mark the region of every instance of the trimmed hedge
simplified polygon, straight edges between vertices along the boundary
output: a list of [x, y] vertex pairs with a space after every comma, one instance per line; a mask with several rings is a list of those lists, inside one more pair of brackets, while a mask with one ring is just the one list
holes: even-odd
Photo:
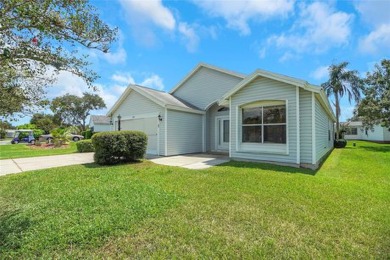
[[79, 153], [90, 152], [94, 152], [95, 150], [91, 140], [81, 140], [77, 142], [76, 143], [77, 150]]
[[337, 148], [345, 148], [347, 144], [347, 141], [344, 139], [340, 139], [338, 140], [334, 140], [334, 147]]
[[110, 131], [106, 132], [95, 133], [92, 137], [92, 143], [95, 149], [94, 161], [99, 164], [106, 165], [116, 164], [122, 162], [129, 162], [138, 160], [143, 158], [146, 151], [147, 143], [147, 135], [140, 131]]

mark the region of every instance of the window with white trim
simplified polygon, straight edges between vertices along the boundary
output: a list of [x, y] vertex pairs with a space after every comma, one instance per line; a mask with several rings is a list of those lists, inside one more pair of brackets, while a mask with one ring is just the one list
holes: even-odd
[[242, 107], [242, 143], [267, 143], [286, 144], [286, 105], [285, 104], [281, 105], [268, 105], [246, 106]]

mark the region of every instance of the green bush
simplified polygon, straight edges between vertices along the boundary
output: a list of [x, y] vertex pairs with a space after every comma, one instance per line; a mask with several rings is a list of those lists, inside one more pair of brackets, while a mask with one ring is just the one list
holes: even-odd
[[334, 147], [337, 148], [345, 148], [347, 144], [347, 141], [344, 139], [338, 139], [340, 140], [335, 140], [334, 143]]
[[94, 160], [96, 163], [105, 165], [116, 164], [122, 162], [128, 162], [135, 161], [139, 159], [143, 158], [146, 151], [147, 143], [147, 136], [145, 133], [138, 131], [111, 131], [107, 132], [103, 132], [94, 134], [92, 138], [92, 142], [95, 149]]
[[93, 134], [94, 133], [90, 130], [85, 130], [87, 131], [82, 131], [81, 135], [84, 136], [84, 139], [91, 139], [91, 138]]
[[77, 151], [81, 153], [88, 152], [94, 152], [95, 150], [91, 140], [81, 140], [76, 143]]

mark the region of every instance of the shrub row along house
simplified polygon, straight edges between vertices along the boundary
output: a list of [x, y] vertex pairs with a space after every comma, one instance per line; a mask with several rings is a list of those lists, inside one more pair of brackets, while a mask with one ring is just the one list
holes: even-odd
[[176, 86], [168, 93], [159, 91], [136, 85], [130, 85], [124, 92], [107, 114], [112, 123], [112, 130], [140, 130], [148, 135], [147, 153], [162, 156], [204, 152], [226, 152], [233, 159], [271, 162], [289, 165], [316, 168], [324, 157], [333, 147], [334, 125], [335, 117], [324, 91], [318, 87], [301, 80], [258, 69], [248, 76], [205, 64], [199, 64]]

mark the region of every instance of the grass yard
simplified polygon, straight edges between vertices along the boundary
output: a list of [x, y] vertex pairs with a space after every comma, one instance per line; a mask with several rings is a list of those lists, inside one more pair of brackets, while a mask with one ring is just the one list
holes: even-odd
[[33, 157], [42, 156], [55, 155], [75, 153], [77, 150], [75, 142], [70, 142], [66, 148], [51, 148], [43, 149], [45, 148], [34, 147], [24, 144], [20, 144], [0, 145], [0, 159], [11, 159], [18, 158]]
[[147, 162], [107, 167], [94, 165], [74, 166], [31, 172], [0, 177], [0, 258], [213, 258], [369, 258], [388, 259], [390, 254], [390, 146], [358, 141], [356, 147], [349, 146], [345, 149], [334, 150], [320, 170], [315, 173], [308, 170], [262, 164], [233, 162], [205, 170], [192, 170], [157, 165]]

